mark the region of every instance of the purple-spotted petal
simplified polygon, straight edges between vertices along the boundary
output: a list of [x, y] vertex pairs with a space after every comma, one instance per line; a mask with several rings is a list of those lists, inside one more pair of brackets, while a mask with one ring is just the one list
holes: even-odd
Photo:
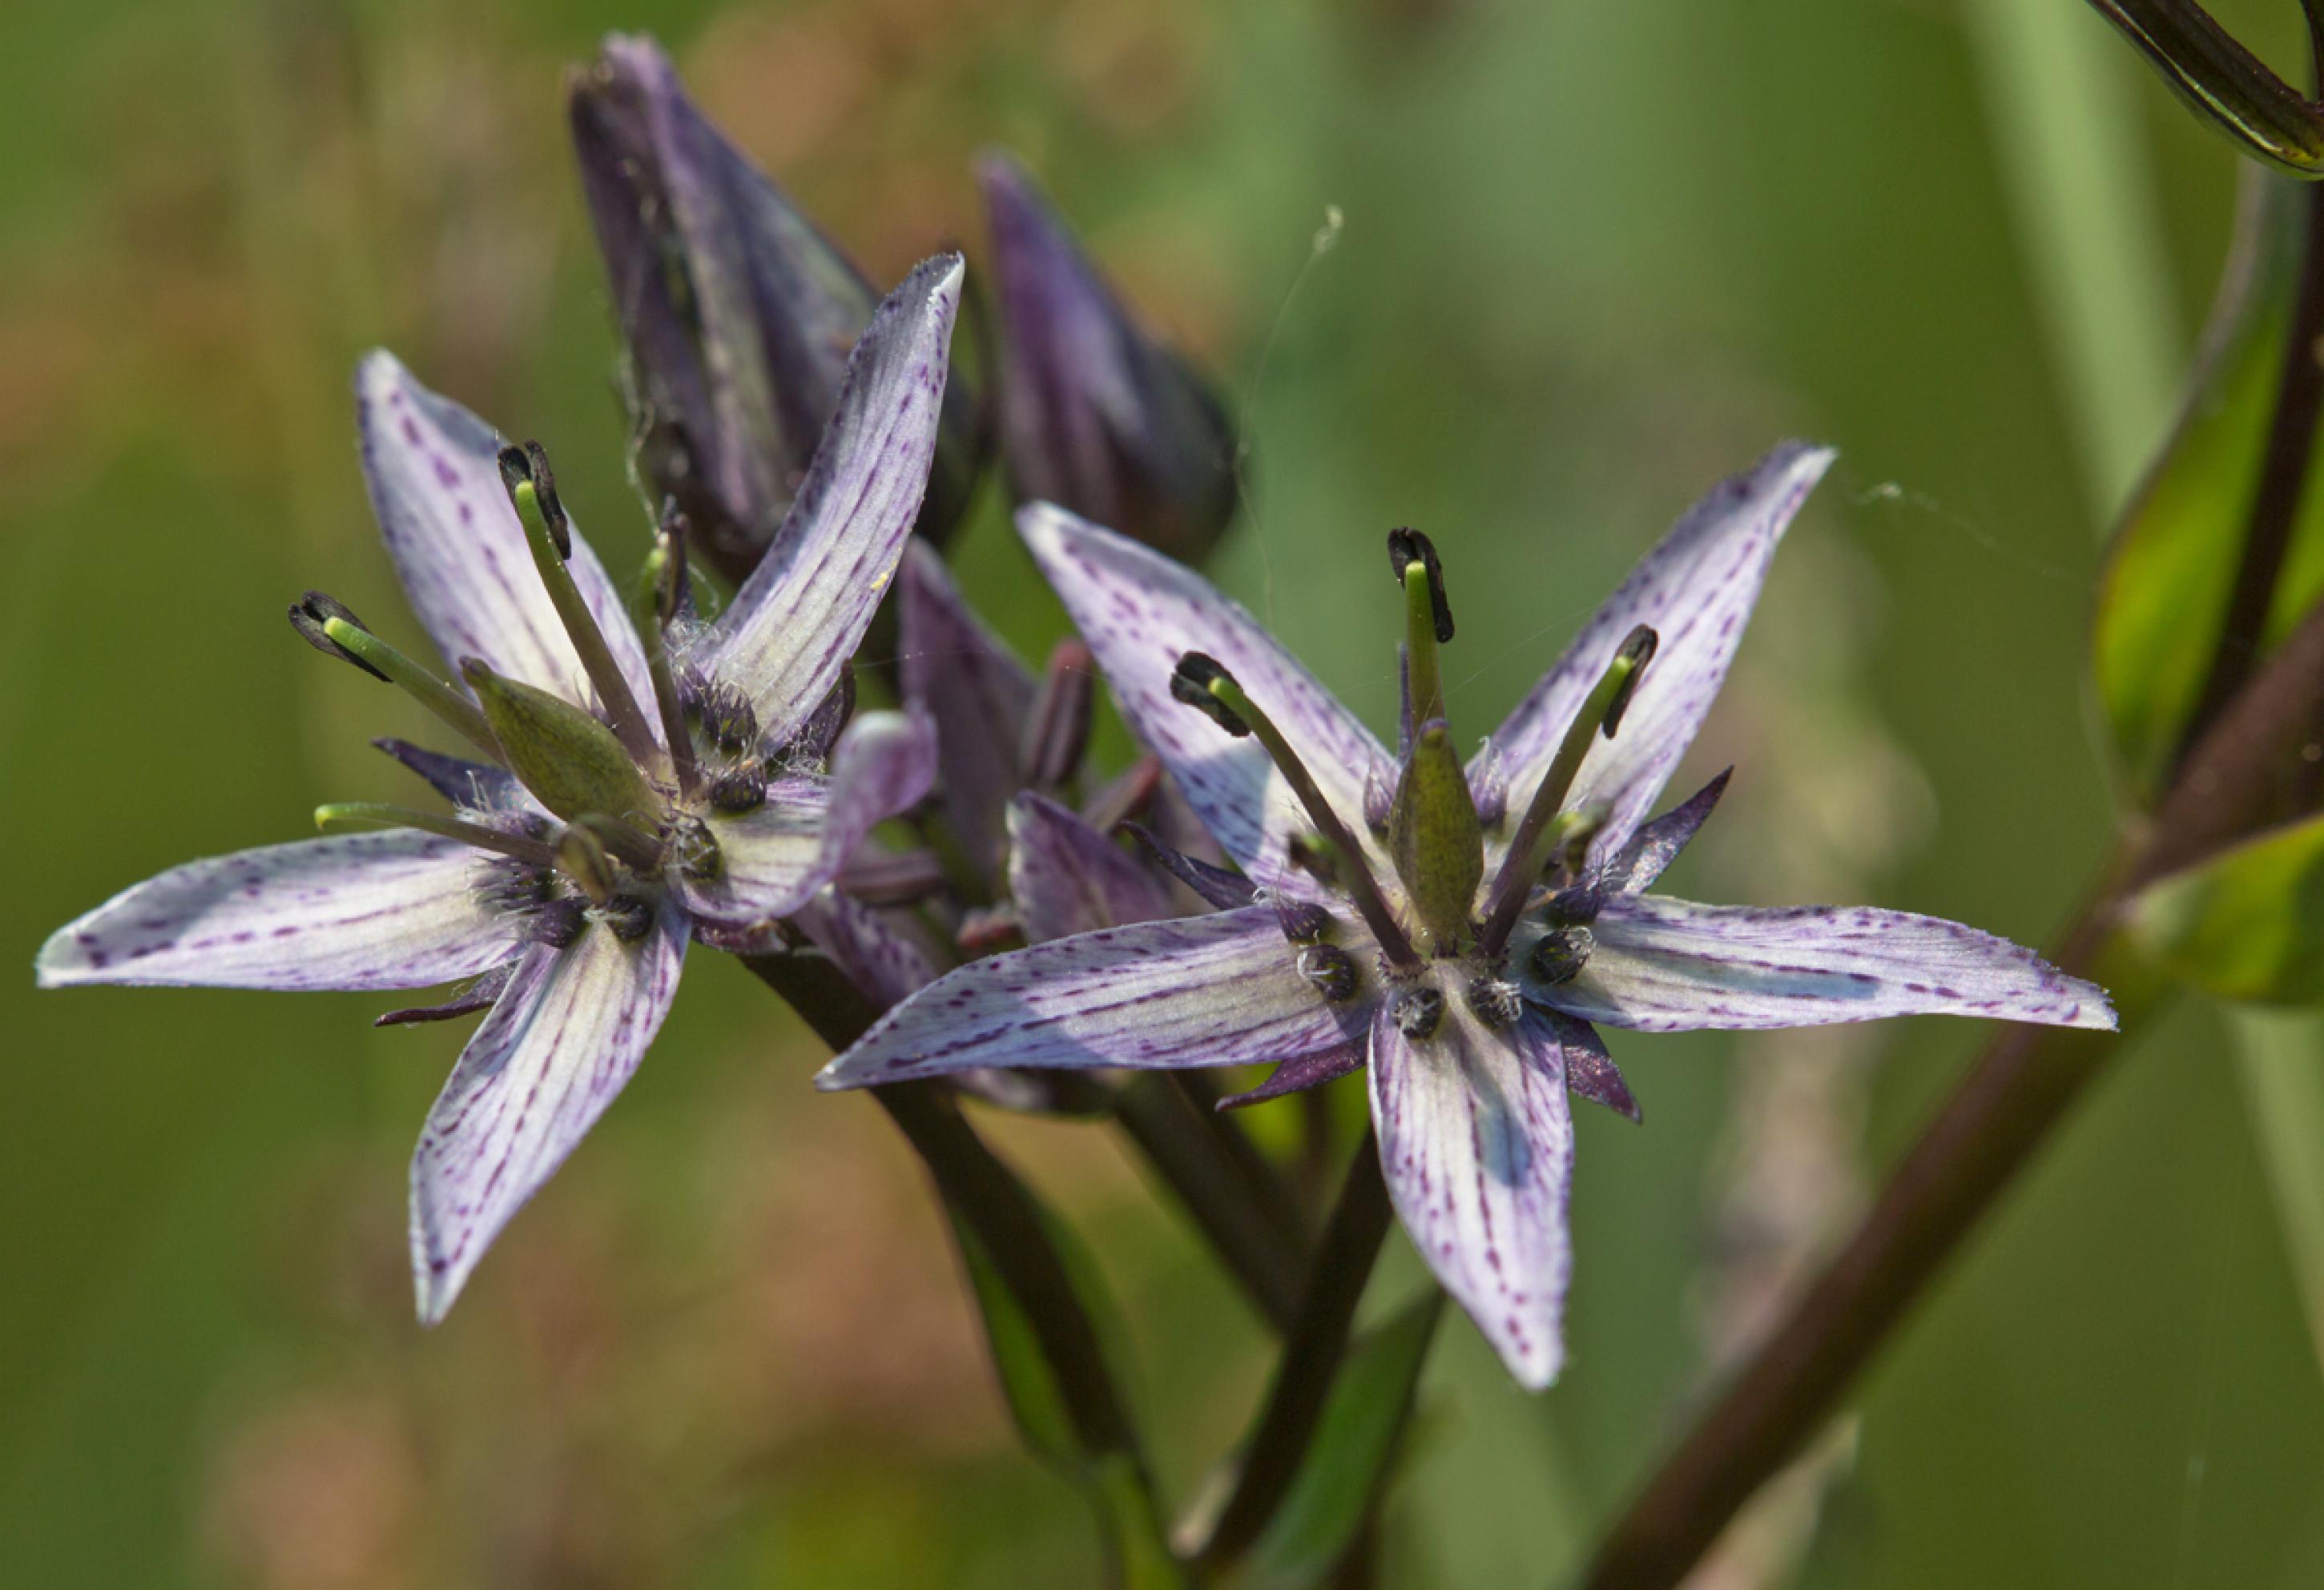
[[935, 551], [916, 541], [908, 546], [899, 574], [899, 667], [903, 699], [927, 711], [938, 726], [939, 786], [946, 813], [978, 877], [989, 884], [997, 880], [1005, 847], [1004, 813], [1010, 795], [1021, 785], [1017, 752], [1036, 687], [1030, 672], [966, 604]]
[[744, 813], [707, 813], [706, 823], [719, 851], [719, 869], [707, 880], [682, 878], [678, 883], [691, 911], [724, 929], [746, 928], [787, 914], [831, 881], [873, 827], [923, 799], [934, 780], [936, 756], [934, 727], [922, 712], [868, 712], [852, 721], [835, 749], [828, 777], [790, 777], [769, 784], [764, 804]]
[[1568, 795], [1568, 809], [1602, 801], [1609, 815], [1591, 850], [1599, 859], [1618, 853], [1651, 807], [1692, 740], [1723, 680], [1781, 536], [1835, 455], [1829, 450], [1787, 443], [1747, 473], [1723, 483], [1686, 515], [1600, 608], [1554, 666], [1492, 737], [1504, 767], [1512, 806], [1528, 802], [1581, 706], [1635, 625], [1651, 625], [1660, 640], [1612, 739], [1595, 738]]
[[1296, 876], [1285, 859], [1286, 841], [1313, 826], [1256, 738], [1231, 739], [1205, 715], [1173, 699], [1168, 683], [1183, 654], [1208, 653], [1233, 675], [1252, 702], [1269, 714], [1306, 765], [1328, 802], [1360, 835], [1366, 777], [1388, 760], [1373, 735], [1244, 611], [1197, 574], [1137, 543], [1047, 504], [1034, 504], [1018, 514], [1019, 531], [1102, 666], [1124, 715], [1136, 733], [1164, 760], [1186, 799], [1225, 850], [1258, 881], [1278, 884]]
[[1373, 1023], [1370, 1070], [1372, 1106], [1383, 1169], [1393, 1202], [1417, 1250], [1448, 1291], [1462, 1305], [1520, 1383], [1536, 1390], [1554, 1381], [1563, 1362], [1561, 1315], [1572, 1264], [1566, 1220], [1574, 1147], [1561, 1047], [1551, 1024], [1531, 1010], [1506, 1029], [1488, 1029], [1461, 1000], [1451, 1000], [1435, 1034], [1423, 1041], [1407, 1038], [1384, 1006]]
[[484, 857], [472, 847], [433, 835], [401, 831], [328, 837], [254, 850], [184, 865], [139, 884], [51, 935], [38, 955], [35, 973], [42, 988], [100, 983], [283, 989], [391, 989], [431, 986], [476, 975], [513, 958], [519, 947], [510, 931], [476, 896]]
[[1008, 808], [1010, 887], [1020, 926], [1029, 944], [1083, 933], [1173, 915], [1169, 893], [1159, 877], [1074, 812], [1035, 792], [1019, 794]]
[[816, 1079], [825, 1089], [877, 1085], [988, 1067], [1169, 1069], [1273, 1062], [1345, 1043], [1340, 1011], [1325, 1004], [1299, 975], [1271, 907], [1258, 907], [1102, 930], [976, 961], [948, 975], [891, 1012]]
[[[496, 458], [502, 438], [473, 413], [420, 384], [394, 357], [382, 350], [364, 358], [355, 377], [361, 455], [375, 517], [410, 604], [448, 665], [476, 656], [498, 672], [581, 703], [594, 700], [587, 676], [533, 564], [523, 528], [506, 496]], [[576, 532], [567, 566], [638, 699], [651, 701], [651, 680], [638, 638], [617, 593], [595, 554]]]
[[1703, 824], [1722, 796], [1733, 769], [1722, 770], [1699, 792], [1677, 807], [1640, 825], [1621, 850], [1609, 859], [1596, 879], [1596, 887], [1606, 893], [1637, 894], [1651, 887], [1676, 859]]
[[957, 255], [945, 255], [922, 263], [883, 302], [851, 356], [835, 411], [817, 447], [813, 465], [769, 548], [732, 603], [687, 657], [703, 673], [738, 685], [750, 696], [771, 744], [788, 737], [828, 694], [860, 640], [890, 581], [928, 484], [964, 268]]
[[1644, 1030], [1755, 1029], [1816, 1025], [1917, 1014], [1945, 1014], [2111, 1030], [2116, 1017], [2104, 989], [2061, 973], [2025, 948], [1964, 925], [1932, 917], [1868, 908], [1709, 906], [1658, 896], [1612, 896], [1591, 925], [1595, 940], [1583, 969], [1568, 982], [1526, 989], [1528, 997], [1586, 1020]]
[[626, 944], [605, 924], [594, 923], [566, 950], [539, 945], [529, 951], [491, 1014], [472, 1037], [428, 1117], [411, 1165], [410, 1241], [420, 1319], [432, 1325], [449, 1309], [484, 1253], [515, 1213], [549, 1179], [631, 1077], [666, 1016], [678, 982], [687, 935], [683, 910], [667, 902], [642, 940]]

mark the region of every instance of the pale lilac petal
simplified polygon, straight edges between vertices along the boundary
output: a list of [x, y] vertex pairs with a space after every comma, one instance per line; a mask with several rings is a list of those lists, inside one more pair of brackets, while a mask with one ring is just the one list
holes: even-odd
[[825, 888], [795, 912], [793, 921], [810, 941], [879, 1009], [894, 1006], [936, 980], [939, 970], [925, 947], [891, 924], [887, 915], [833, 888]]
[[1722, 771], [1693, 796], [1670, 811], [1638, 826], [1621, 850], [1609, 859], [1594, 882], [1598, 888], [1608, 893], [1637, 894], [1651, 887], [1677, 858], [1713, 811], [1729, 782], [1732, 767]]
[[[470, 411], [420, 385], [392, 354], [378, 350], [361, 362], [356, 379], [359, 445], [375, 517], [410, 604], [457, 681], [456, 665], [466, 657], [480, 657], [499, 672], [584, 704], [595, 699], [587, 676], [533, 564], [522, 527], [506, 496], [496, 458], [503, 438]], [[638, 700], [651, 701], [651, 683], [640, 640], [603, 565], [576, 531], [567, 565]]]
[[1388, 760], [1374, 736], [1242, 609], [1191, 571], [1129, 539], [1046, 503], [1019, 512], [1019, 531], [1105, 671], [1121, 711], [1139, 737], [1163, 758], [1185, 797], [1222, 847], [1254, 879], [1275, 884], [1294, 876], [1284, 857], [1286, 840], [1314, 827], [1256, 738], [1232, 739], [1203, 713], [1171, 698], [1168, 683], [1180, 657], [1189, 650], [1209, 654], [1232, 674], [1253, 703], [1268, 713], [1303, 758], [1326, 799], [1360, 836], [1366, 778]]
[[835, 749], [828, 777], [790, 777], [771, 782], [763, 805], [738, 815], [709, 812], [706, 820], [721, 858], [720, 870], [707, 881], [681, 877], [678, 882], [691, 911], [725, 930], [747, 928], [788, 914], [831, 881], [873, 827], [923, 799], [934, 780], [936, 756], [935, 729], [924, 714], [915, 711], [863, 713], [849, 725]]
[[1530, 1011], [1505, 1030], [1485, 1028], [1460, 998], [1452, 998], [1435, 1034], [1425, 1041], [1407, 1039], [1384, 1006], [1372, 1027], [1370, 1078], [1381, 1163], [1393, 1202], [1414, 1244], [1444, 1288], [1463, 1306], [1519, 1383], [1536, 1390], [1554, 1380], [1563, 1361], [1561, 1316], [1572, 1259], [1566, 1224], [1574, 1146], [1561, 1047], [1548, 1021]]
[[1642, 622], [1656, 630], [1660, 644], [1611, 740], [1595, 739], [1568, 796], [1568, 809], [1602, 801], [1609, 816], [1591, 851], [1601, 859], [1618, 851], [1662, 792], [1721, 685], [1778, 542], [1803, 500], [1833, 461], [1831, 451], [1792, 443], [1775, 450], [1749, 472], [1723, 483], [1685, 516], [1627, 579], [1492, 738], [1506, 774], [1510, 808], [1521, 811], [1529, 801], [1579, 709], [1632, 629]]
[[690, 651], [687, 661], [706, 674], [737, 685], [749, 695], [771, 744], [795, 730], [837, 682], [890, 581], [927, 485], [946, 378], [949, 345], [964, 270], [957, 255], [945, 255], [919, 265], [882, 304], [851, 355], [836, 409], [817, 447], [813, 464], [769, 548], [732, 603]]
[[[2111, 1030], [2116, 1018], [2105, 990], [2057, 970], [2024, 947], [1960, 924], [1926, 916], [1868, 908], [1712, 906], [1657, 896], [1612, 896], [1591, 924], [1595, 945], [1579, 975], [1562, 984], [1526, 988], [1526, 996], [1585, 1020], [1644, 1030], [1751, 1029], [1808, 1026], [1918, 1014], [1945, 1014]], [[1529, 929], [1522, 929], [1513, 946], [1513, 962], [1522, 968]]]
[[505, 924], [476, 898], [486, 857], [470, 846], [433, 835], [400, 831], [327, 837], [248, 850], [184, 865], [137, 885], [51, 936], [36, 958], [36, 978], [42, 988], [98, 983], [283, 989], [389, 989], [432, 986], [478, 974], [513, 958], [519, 947]]
[[1272, 907], [1260, 907], [1102, 930], [976, 961], [950, 974], [891, 1012], [816, 1079], [825, 1089], [879, 1085], [988, 1067], [1168, 1069], [1273, 1062], [1346, 1043], [1342, 1016], [1299, 976]]
[[1074, 812], [1035, 792], [1019, 794], [1008, 810], [1010, 891], [1027, 942], [1036, 943], [1103, 928], [1154, 920], [1174, 914], [1169, 892], [1159, 877]]
[[420, 1319], [429, 1325], [443, 1318], [488, 1246], [514, 1214], [549, 1179], [631, 1077], [666, 1016], [678, 985], [687, 936], [683, 910], [668, 903], [640, 942], [625, 944], [604, 924], [593, 922], [567, 949], [538, 946], [530, 951], [491, 1014], [468, 1043], [424, 1126], [411, 1166], [410, 1240]]
[[1005, 846], [1004, 814], [1010, 796], [1021, 784], [1017, 753], [1036, 687], [1031, 673], [968, 607], [936, 553], [919, 541], [908, 544], [899, 574], [899, 667], [903, 699], [927, 711], [938, 726], [939, 786], [947, 816], [980, 879], [997, 881]]

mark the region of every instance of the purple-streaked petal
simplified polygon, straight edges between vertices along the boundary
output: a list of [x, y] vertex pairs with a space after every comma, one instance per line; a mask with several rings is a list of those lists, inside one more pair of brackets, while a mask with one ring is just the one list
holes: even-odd
[[839, 739], [828, 777], [790, 777], [769, 784], [764, 804], [740, 815], [711, 812], [706, 820], [721, 858], [720, 870], [710, 879], [680, 878], [678, 885], [691, 911], [725, 930], [746, 928], [788, 914], [828, 883], [874, 827], [924, 798], [933, 782], [936, 757], [935, 729], [922, 712], [871, 712], [855, 719]]
[[1160, 878], [1072, 811], [1035, 792], [1018, 795], [1007, 812], [1010, 840], [1009, 880], [1020, 926], [1029, 944], [1097, 930], [1174, 915], [1169, 892]]
[[954, 971], [896, 1008], [816, 1079], [825, 1089], [878, 1085], [989, 1067], [1169, 1069], [1273, 1062], [1346, 1043], [1340, 1010], [1325, 1004], [1299, 975], [1271, 907], [1259, 906], [1204, 916], [1147, 923], [1058, 940], [976, 962]]
[[1451, 999], [1437, 1032], [1425, 1041], [1406, 1038], [1384, 1006], [1373, 1023], [1370, 1069], [1371, 1098], [1381, 1163], [1392, 1200], [1416, 1246], [1444, 1288], [1462, 1305], [1519, 1383], [1537, 1390], [1554, 1380], [1563, 1361], [1561, 1316], [1572, 1261], [1566, 1220], [1574, 1150], [1562, 1050], [1551, 1024], [1530, 1010], [1507, 1029], [1488, 1029], [1460, 999]]
[[[1657, 896], [1609, 896], [1591, 927], [1595, 942], [1579, 975], [1562, 984], [1526, 988], [1526, 996], [1585, 1020], [1643, 1030], [1756, 1029], [1817, 1025], [1918, 1014], [1945, 1014], [2111, 1030], [2116, 1017], [2104, 989], [2062, 973], [2022, 946], [1966, 926], [1932, 917], [1869, 908], [1714, 906]], [[1522, 942], [1513, 944], [1515, 964], [1524, 965]]]
[[[375, 517], [410, 604], [458, 682], [456, 666], [464, 657], [479, 657], [498, 672], [581, 703], [595, 700], [587, 676], [534, 565], [522, 527], [506, 496], [497, 462], [500, 437], [469, 410], [420, 385], [392, 354], [378, 350], [363, 360], [356, 376], [358, 428], [362, 459]], [[594, 553], [576, 531], [568, 567], [638, 700], [651, 701], [651, 683], [641, 644], [621, 599]]]
[[476, 897], [485, 857], [472, 847], [438, 836], [399, 831], [327, 837], [248, 850], [181, 866], [137, 885], [51, 935], [38, 955], [35, 973], [42, 988], [101, 983], [279, 989], [391, 989], [431, 986], [476, 975], [513, 958], [520, 948], [512, 932]]
[[938, 727], [939, 786], [946, 814], [978, 878], [989, 885], [998, 881], [1006, 844], [1003, 813], [1011, 794], [1021, 785], [1017, 752], [1036, 687], [1031, 673], [968, 607], [935, 551], [916, 541], [908, 546], [899, 574], [899, 667], [903, 699], [927, 711]]
[[429, 750], [399, 739], [383, 738], [373, 740], [373, 745], [410, 770], [456, 807], [499, 811], [521, 810], [530, 803], [514, 776], [500, 767]]
[[1635, 1122], [1642, 1121], [1642, 1110], [1595, 1029], [1586, 1023], [1554, 1010], [1540, 1013], [1550, 1025], [1562, 1047], [1566, 1069], [1566, 1083], [1570, 1092], [1609, 1107]]
[[1351, 1043], [1340, 1047], [1281, 1062], [1259, 1086], [1240, 1093], [1221, 1098], [1217, 1107], [1222, 1109], [1243, 1107], [1320, 1086], [1352, 1072], [1365, 1064], [1366, 1050]]
[[815, 461], [768, 550], [725, 611], [691, 650], [687, 660], [706, 674], [737, 685], [750, 696], [770, 742], [779, 742], [801, 723], [835, 684], [888, 586], [927, 486], [964, 269], [958, 255], [945, 255], [922, 263], [883, 302], [851, 356], [837, 407], [815, 454]]
[[1595, 887], [1605, 893], [1638, 894], [1651, 887], [1683, 850], [1720, 801], [1733, 772], [1731, 767], [1721, 772], [1681, 805], [1640, 825], [1621, 850], [1609, 859], [1595, 880]]
[[1530, 800], [1574, 717], [1633, 627], [1650, 624], [1660, 640], [1612, 739], [1594, 738], [1567, 798], [1568, 810], [1598, 801], [1609, 806], [1609, 819], [1591, 849], [1594, 859], [1617, 854], [1653, 804], [1692, 740], [1724, 678], [1778, 542], [1798, 509], [1835, 456], [1830, 450], [1794, 443], [1777, 448], [1748, 473], [1723, 483], [1685, 516], [1600, 609], [1559, 660], [1492, 737], [1505, 768], [1510, 806], [1520, 811]]
[[1168, 684], [1181, 657], [1190, 651], [1208, 653], [1233, 675], [1252, 702], [1269, 714], [1306, 765], [1324, 795], [1360, 838], [1365, 778], [1388, 759], [1372, 734], [1243, 610], [1196, 574], [1123, 537], [1046, 503], [1019, 512], [1019, 533], [1097, 657], [1133, 731], [1162, 758], [1197, 814], [1230, 856], [1258, 881], [1277, 884], [1296, 875], [1285, 858], [1286, 841], [1313, 826], [1256, 738], [1231, 739], [1203, 713], [1173, 699]]
[[594, 923], [566, 950], [539, 945], [529, 951], [491, 1015], [473, 1035], [428, 1117], [411, 1164], [410, 1240], [420, 1319], [432, 1325], [448, 1310], [484, 1251], [517, 1210], [542, 1186], [628, 1080], [664, 1019], [678, 982], [687, 933], [683, 910], [666, 902], [650, 929], [637, 943], [623, 943], [605, 924]]
[[410, 1025], [422, 1025], [456, 1019], [491, 1007], [505, 989], [518, 967], [512, 960], [483, 975], [454, 996], [435, 1005], [400, 1008], [383, 1013], [374, 1019], [374, 1026], [382, 1028]]
[[792, 920], [809, 940], [880, 1010], [897, 1005], [936, 980], [939, 971], [926, 948], [890, 924], [886, 915], [834, 889], [825, 888], [797, 910]]

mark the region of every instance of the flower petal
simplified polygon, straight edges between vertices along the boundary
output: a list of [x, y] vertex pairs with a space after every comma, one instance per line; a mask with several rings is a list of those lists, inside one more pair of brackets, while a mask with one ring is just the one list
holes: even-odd
[[1655, 627], [1660, 641], [1611, 739], [1597, 738], [1582, 762], [1566, 803], [1569, 810], [1594, 801], [1607, 803], [1609, 817], [1591, 849], [1600, 859], [1619, 851], [1668, 781], [1722, 683], [1776, 546], [1803, 500], [1836, 456], [1831, 450], [1788, 443], [1708, 495], [1647, 555], [1494, 735], [1514, 808], [1529, 802], [1575, 715], [1630, 630], [1639, 623]]
[[1270, 715], [1305, 762], [1325, 797], [1361, 839], [1366, 777], [1388, 760], [1374, 736], [1242, 609], [1191, 571], [1123, 537], [1043, 502], [1019, 510], [1019, 531], [1097, 657], [1133, 731], [1163, 759], [1198, 815], [1229, 854], [1258, 881], [1279, 884], [1296, 876], [1285, 859], [1286, 841], [1313, 826], [1256, 738], [1231, 739], [1202, 713], [1173, 699], [1168, 683], [1183, 654], [1206, 652], [1234, 676], [1251, 701]]
[[678, 982], [687, 932], [683, 911], [668, 903], [643, 940], [624, 944], [603, 924], [594, 924], [567, 950], [538, 945], [526, 954], [509, 987], [466, 1046], [424, 1126], [411, 1166], [410, 1238], [420, 1319], [429, 1325], [443, 1318], [487, 1247], [513, 1215], [551, 1175], [630, 1078], [663, 1021]]
[[710, 812], [706, 819], [723, 861], [718, 876], [707, 880], [682, 878], [678, 885], [690, 910], [724, 930], [749, 928], [790, 913], [828, 883], [874, 827], [925, 797], [934, 779], [936, 755], [935, 730], [924, 712], [867, 712], [850, 724], [835, 749], [828, 777], [792, 777], [770, 783], [763, 805], [738, 815]]
[[964, 270], [958, 255], [943, 255], [918, 266], [881, 307], [851, 356], [835, 411], [815, 453], [815, 462], [769, 548], [732, 603], [688, 655], [693, 666], [741, 687], [751, 698], [770, 743], [779, 743], [801, 723], [837, 682], [842, 666], [857, 647], [890, 581], [927, 489], [947, 372], [948, 349]]
[[1566, 1220], [1574, 1148], [1563, 1059], [1555, 1032], [1543, 1016], [1529, 1011], [1505, 1030], [1488, 1029], [1456, 998], [1431, 1039], [1409, 1040], [1384, 1006], [1373, 1023], [1370, 1071], [1372, 1107], [1383, 1170], [1395, 1207], [1425, 1263], [1471, 1317], [1516, 1378], [1533, 1390], [1551, 1383], [1563, 1363], [1561, 1317], [1572, 1258]]
[[1694, 795], [1665, 813], [1639, 825], [1619, 852], [1607, 860], [1593, 886], [1607, 893], [1637, 894], [1651, 887], [1676, 859], [1714, 810], [1734, 771], [1731, 767], [1722, 771]]
[[1123, 1067], [1163, 1069], [1274, 1062], [1346, 1043], [1340, 1010], [1325, 1004], [1298, 974], [1272, 906], [1101, 930], [977, 961], [953, 972], [890, 1013], [857, 1045], [828, 1065], [816, 1082], [825, 1089], [879, 1085], [985, 1067]]
[[1072, 811], [1035, 792], [1020, 793], [1008, 808], [1010, 888], [1027, 942], [1036, 943], [1104, 928], [1158, 919], [1175, 914], [1169, 895], [1160, 878]]
[[[523, 528], [507, 498], [497, 463], [500, 437], [469, 410], [420, 385], [391, 354], [376, 350], [360, 363], [356, 379], [359, 445], [374, 513], [410, 604], [457, 680], [456, 665], [464, 657], [479, 657], [498, 672], [579, 703], [595, 700], [586, 672], [536, 570]], [[576, 531], [567, 565], [632, 689], [642, 702], [653, 699], [642, 648], [619, 596], [595, 556]]]
[[903, 699], [927, 711], [938, 728], [939, 786], [946, 813], [978, 876], [988, 883], [996, 881], [1005, 847], [1004, 813], [1010, 796], [1021, 785], [1019, 748], [1036, 686], [1030, 672], [970, 609], [934, 551], [915, 541], [907, 547], [899, 576], [899, 667]]
[[933, 959], [923, 946], [892, 926], [882, 914], [832, 887], [825, 887], [795, 913], [795, 924], [858, 989], [882, 1009], [897, 1004], [935, 981], [939, 972]]
[[1641, 1108], [1596, 1031], [1589, 1024], [1554, 1011], [1543, 1012], [1561, 1043], [1566, 1066], [1566, 1081], [1569, 1091], [1614, 1110], [1635, 1122], [1642, 1122]]
[[520, 946], [498, 917], [477, 901], [483, 853], [453, 840], [406, 831], [328, 837], [253, 850], [181, 866], [137, 885], [51, 935], [38, 955], [35, 973], [42, 988], [100, 983], [279, 989], [387, 989], [432, 986], [481, 973], [514, 958]]
[[1526, 989], [1527, 997], [1586, 1020], [1645, 1030], [1756, 1029], [1818, 1025], [1915, 1014], [1948, 1014], [2112, 1030], [2116, 1018], [2105, 990], [2060, 972], [2029, 950], [1961, 924], [1926, 916], [1868, 908], [1806, 907], [1772, 909], [1698, 905], [1661, 896], [1611, 896], [1591, 925], [1595, 942], [1585, 966], [1568, 982]]
[[1262, 1082], [1249, 1090], [1220, 1098], [1217, 1108], [1240, 1108], [1323, 1085], [1362, 1067], [1367, 1058], [1366, 1050], [1351, 1043], [1340, 1047], [1280, 1062]]

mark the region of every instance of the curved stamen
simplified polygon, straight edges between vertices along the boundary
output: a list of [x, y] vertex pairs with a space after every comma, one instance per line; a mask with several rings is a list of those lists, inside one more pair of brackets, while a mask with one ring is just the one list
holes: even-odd
[[309, 593], [290, 611], [293, 628], [318, 649], [335, 653], [374, 676], [392, 682], [498, 763], [503, 757], [501, 747], [478, 707], [445, 681], [365, 629], [351, 611], [320, 593]]
[[1591, 743], [1599, 734], [1612, 740], [1637, 682], [1657, 647], [1656, 631], [1642, 623], [1631, 630], [1577, 712], [1528, 806], [1495, 879], [1488, 918], [1479, 943], [1488, 955], [1500, 952], [1533, 887], [1556, 848], [1570, 840], [1571, 834], [1551, 835], [1551, 821], [1558, 816]]
[[1170, 684], [1174, 698], [1204, 712], [1231, 734], [1258, 738], [1321, 833], [1336, 853], [1338, 877], [1391, 964], [1406, 970], [1416, 970], [1422, 962], [1373, 879], [1358, 844], [1282, 733], [1216, 660], [1198, 652], [1184, 654]]
[[317, 807], [313, 817], [318, 830], [327, 834], [398, 828], [412, 829], [433, 833], [545, 869], [558, 867], [558, 848], [543, 841], [512, 834], [483, 824], [418, 809], [378, 803], [336, 803]]
[[1406, 661], [1409, 725], [1417, 726], [1446, 716], [1437, 647], [1451, 640], [1454, 632], [1439, 557], [1427, 536], [1409, 528], [1390, 531], [1388, 540], [1391, 565], [1404, 593], [1406, 608]]

